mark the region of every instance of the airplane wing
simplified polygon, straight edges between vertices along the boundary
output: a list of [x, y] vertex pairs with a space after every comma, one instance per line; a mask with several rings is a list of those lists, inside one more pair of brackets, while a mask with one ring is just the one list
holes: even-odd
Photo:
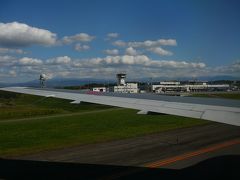
[[85, 102], [108, 105], [113, 106], [133, 109], [140, 110], [139, 114], [143, 113], [150, 112], [162, 113], [181, 116], [188, 117], [197, 118], [223, 123], [238, 126], [240, 126], [240, 101], [236, 100], [218, 99], [186, 97], [169, 97], [157, 95], [125, 94], [121, 94], [116, 95], [116, 93], [91, 94], [81, 93], [77, 91], [72, 91], [52, 89], [43, 89], [20, 87], [8, 87], [6, 88], [0, 88], [0, 90], [26, 94], [28, 94], [49, 97], [53, 97], [58, 98], [72, 100], [72, 103], [76, 103]]

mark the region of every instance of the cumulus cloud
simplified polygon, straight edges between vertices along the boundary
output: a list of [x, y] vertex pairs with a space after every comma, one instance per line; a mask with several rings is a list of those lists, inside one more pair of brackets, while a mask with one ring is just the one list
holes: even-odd
[[37, 59], [26, 57], [22, 57], [24, 58], [19, 59], [19, 63], [20, 65], [24, 65], [29, 66], [29, 65], [33, 66], [40, 65], [44, 62], [41, 61], [43, 60]]
[[27, 52], [25, 52], [21, 49], [14, 49], [4, 48], [0, 48], [0, 53], [3, 54], [9, 54], [7, 53], [16, 54], [24, 54]]
[[67, 36], [63, 37], [62, 42], [65, 44], [70, 44], [74, 42], [88, 42], [92, 41], [95, 37], [90, 35], [86, 33], [81, 33], [71, 36]]
[[173, 53], [169, 51], [162, 48], [161, 46], [176, 46], [177, 44], [176, 40], [174, 39], [158, 39], [160, 40], [151, 41], [153, 40], [139, 41], [135, 41], [125, 42], [121, 40], [118, 40], [112, 43], [114, 46], [121, 47], [127, 47], [126, 51], [124, 52], [128, 55], [136, 55], [141, 53], [135, 49], [140, 49], [142, 52], [147, 51], [163, 56], [171, 56]]
[[121, 40], [118, 40], [112, 43], [114, 46], [123, 47], [127, 46], [127, 43]]
[[167, 60], [153, 60], [148, 57], [144, 55], [138, 55], [134, 56], [130, 55], [124, 55], [122, 56], [109, 56], [102, 58], [93, 58], [85, 61], [81, 60], [79, 64], [75, 64], [79, 67], [109, 67], [113, 66], [115, 67], [127, 65], [143, 67], [147, 67], [156, 69], [157, 68], [179, 69], [195, 68], [195, 69], [199, 68], [199, 69], [207, 67], [204, 63], [200, 62], [194, 62]]
[[231, 64], [226, 66], [219, 66], [212, 69], [211, 71], [215, 73], [217, 72], [221, 74], [222, 75], [230, 74], [234, 74], [240, 76], [240, 61], [237, 61]]
[[11, 70], [7, 69], [8, 70], [4, 69], [1, 69], [0, 67], [0, 82], [5, 82], [6, 84], [6, 78], [15, 78], [17, 74], [15, 70]]
[[10, 76], [15, 77], [16, 77], [17, 74], [15, 70], [10, 70], [9, 73]]
[[156, 60], [142, 54], [138, 54], [136, 55], [109, 55], [105, 57], [88, 58], [80, 59], [73, 59], [67, 56], [56, 57], [43, 60], [26, 57], [20, 58], [9, 56], [0, 56], [0, 77], [12, 77], [16, 76], [19, 78], [29, 77], [30, 80], [33, 76], [38, 77], [40, 73], [45, 72], [43, 73], [51, 74], [55, 77], [82, 77], [86, 78], [103, 76], [110, 78], [114, 78], [116, 72], [125, 71], [128, 73], [128, 77], [136, 78], [153, 77], [168, 77], [172, 78], [185, 77], [196, 77], [204, 75], [205, 76], [228, 75], [232, 75], [240, 77], [240, 62], [238, 61], [230, 65], [215, 67], [208, 67], [205, 63], [183, 60]]
[[143, 64], [147, 62], [151, 60], [146, 56], [145, 55], [135, 56], [124, 55], [122, 56], [108, 56], [99, 60], [98, 58], [97, 63], [97, 64], [102, 65], [135, 65], [140, 64], [145, 65]]
[[119, 54], [119, 50], [117, 49], [106, 49], [108, 50], [104, 50], [104, 54], [105, 53], [108, 55], [118, 55]]
[[91, 46], [86, 45], [82, 45], [79, 43], [77, 43], [74, 48], [75, 50], [80, 52], [81, 51], [85, 51], [91, 48], [89, 47]]
[[157, 40], [156, 44], [166, 46], [176, 46], [177, 44], [176, 40], [174, 39], [161, 39]]
[[26, 24], [15, 22], [11, 22], [13, 23], [0, 23], [0, 46], [8, 48], [9, 47], [24, 47], [34, 45], [47, 45], [45, 46], [54, 45], [56, 42], [56, 34], [51, 32], [48, 30], [32, 27]]
[[[180, 72], [184, 72], [188, 69], [198, 71], [205, 68], [206, 66], [203, 62], [195, 63], [197, 62], [178, 61], [170, 60], [172, 61], [162, 60], [153, 60], [148, 57], [144, 55], [112, 55], [101, 58], [99, 57], [96, 58], [84, 59], [71, 59], [70, 57], [66, 56], [57, 57], [45, 60], [42, 60], [26, 57], [17, 60], [17, 63], [13, 63], [12, 65], [23, 65], [16, 68], [20, 68], [22, 73], [39, 73], [43, 71], [46, 72], [50, 72], [59, 75], [61, 71], [66, 76], [68, 71], [70, 75], [75, 72], [81, 71], [86, 73], [86, 75], [91, 76], [92, 69], [95, 69], [95, 74], [97, 73], [97, 69], [101, 68], [101, 71], [112, 69], [111, 70], [115, 69], [115, 72], [122, 68], [126, 70], [126, 69], [130, 69], [133, 71], [138, 71], [146, 73], [150, 73], [154, 71], [158, 72], [165, 72], [168, 70], [174, 73], [177, 69]], [[7, 62], [12, 60], [14, 58], [6, 56], [1, 58], [0, 59], [3, 63], [3, 65], [7, 66]], [[36, 66], [40, 64], [42, 66]], [[147, 70], [147, 72], [143, 72]]]
[[169, 60], [171, 61], [165, 60], [152, 60], [148, 57], [144, 55], [130, 56], [132, 55], [124, 55], [122, 56], [108, 56], [104, 58], [93, 58], [87, 62], [93, 65], [103, 65], [103, 66], [107, 65], [111, 66], [111, 65], [115, 66], [116, 65], [136, 65], [144, 67], [159, 68], [182, 69], [185, 68], [203, 68], [207, 66], [205, 64], [200, 62], [200, 63], [191, 62], [183, 61], [179, 61]]
[[237, 61], [235, 62], [230, 66], [232, 67], [240, 70], [240, 61]]
[[148, 66], [154, 68], [166, 68], [175, 69], [192, 68], [202, 68], [206, 67], [205, 63], [200, 62], [200, 63], [193, 62], [179, 61], [169, 60], [171, 61], [167, 60], [163, 60], [159, 61], [154, 60], [152, 61], [151, 61], [147, 63], [146, 62], [146, 66]]
[[117, 33], [110, 33], [106, 35], [108, 36], [106, 37], [111, 38], [116, 38], [120, 35]]
[[128, 42], [128, 46], [131, 46], [137, 48], [149, 48], [159, 46], [176, 46], [177, 44], [176, 40], [174, 39], [160, 39], [155, 41], [149, 40], [148, 40], [141, 42]]
[[7, 63], [8, 64], [13, 62], [16, 61], [16, 58], [12, 56], [6, 55], [2, 56], [0, 56], [0, 64]]
[[0, 56], [0, 70], [1, 68], [4, 69], [8, 69], [6, 68], [11, 67], [18, 63], [18, 59], [16, 57], [7, 55], [3, 55], [5, 56]]
[[132, 47], [128, 47], [125, 52], [126, 56], [127, 55], [135, 56], [139, 54], [139, 52], [137, 50]]
[[158, 47], [154, 47], [147, 49], [149, 51], [162, 56], [171, 56], [173, 53], [169, 51], [162, 49], [164, 48]]
[[49, 59], [45, 62], [48, 64], [58, 65], [65, 64], [69, 64], [71, 62], [71, 58], [67, 56], [60, 56], [62, 57], [51, 58], [53, 59]]
[[158, 39], [160, 40], [151, 41], [153, 40], [139, 41], [125, 42], [121, 40], [115, 41], [113, 44], [113, 45], [121, 47], [125, 47], [127, 46], [135, 48], [148, 48], [164, 46], [176, 46], [177, 44], [177, 43], [175, 39]]

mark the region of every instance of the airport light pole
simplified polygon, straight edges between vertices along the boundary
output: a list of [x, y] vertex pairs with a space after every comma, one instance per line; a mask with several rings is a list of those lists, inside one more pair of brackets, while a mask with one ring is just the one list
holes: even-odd
[[153, 92], [152, 89], [152, 82], [153, 78], [151, 76], [150, 78], [150, 92], [152, 93]]

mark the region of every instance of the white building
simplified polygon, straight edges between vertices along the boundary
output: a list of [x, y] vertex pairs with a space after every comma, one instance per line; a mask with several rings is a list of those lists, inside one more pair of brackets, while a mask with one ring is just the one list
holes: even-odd
[[205, 82], [199, 82], [196, 84], [180, 84], [180, 82], [160, 82], [160, 84], [158, 85], [152, 85], [152, 91], [156, 93], [173, 92], [188, 92], [201, 91], [216, 90], [214, 89], [220, 90], [224, 90], [229, 88], [229, 85], [227, 84], [210, 85]]
[[180, 82], [176, 81], [164, 81], [160, 82], [160, 85], [180, 85]]
[[181, 85], [180, 86], [180, 82], [176, 81], [163, 81], [162, 83], [161, 81], [159, 85], [152, 85], [152, 91], [156, 93], [162, 93], [168, 91], [168, 92], [171, 91], [180, 91], [185, 88]]
[[93, 90], [91, 91], [98, 92], [106, 92], [106, 87], [95, 87], [91, 89]]
[[125, 83], [127, 84], [123, 85], [114, 86], [114, 92], [123, 93], [138, 93], [138, 84], [136, 83]]

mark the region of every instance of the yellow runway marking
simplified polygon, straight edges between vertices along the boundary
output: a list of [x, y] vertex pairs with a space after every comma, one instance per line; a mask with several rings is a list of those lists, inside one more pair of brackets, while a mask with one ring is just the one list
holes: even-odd
[[203, 154], [211, 152], [228, 147], [233, 145], [240, 144], [240, 139], [236, 139], [228, 141], [218, 144], [217, 144], [203, 148], [199, 150], [187, 153], [173, 157], [165, 159], [151, 163], [145, 165], [145, 167], [152, 168], [157, 168], [171, 164], [176, 162], [179, 161], [187, 159]]

